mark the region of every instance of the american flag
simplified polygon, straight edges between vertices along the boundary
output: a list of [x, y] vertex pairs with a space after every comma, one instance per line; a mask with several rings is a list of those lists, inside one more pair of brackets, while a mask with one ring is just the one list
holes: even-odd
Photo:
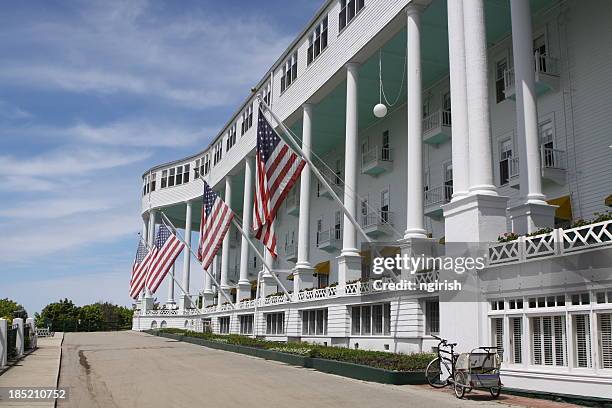
[[256, 168], [256, 188], [253, 219], [253, 229], [255, 233], [255, 237], [263, 242], [273, 256], [276, 256], [276, 238], [274, 232], [273, 223], [280, 205], [297, 180], [305, 164], [305, 160], [292, 151], [286, 143], [282, 141], [280, 137], [266, 119], [260, 106], [258, 114]]
[[152, 252], [147, 250], [141, 238], [137, 251], [132, 270], [132, 274], [130, 282], [130, 289], [129, 294], [132, 299], [136, 299], [144, 287], [147, 274], [152, 258]]
[[176, 259], [183, 249], [185, 245], [163, 224], [159, 226], [154, 245], [152, 249], [153, 257], [149, 268], [149, 272], [147, 276], [146, 284], [151, 293], [155, 293], [158, 288]]
[[224, 238], [230, 227], [234, 214], [227, 204], [212, 190], [206, 182], [204, 182], [204, 188], [200, 228], [200, 237], [198, 251], [198, 258], [202, 263], [203, 269], [208, 269]]

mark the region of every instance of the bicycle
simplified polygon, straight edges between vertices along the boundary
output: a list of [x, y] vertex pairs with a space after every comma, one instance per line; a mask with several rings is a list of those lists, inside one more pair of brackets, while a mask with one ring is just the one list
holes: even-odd
[[[437, 357], [432, 360], [427, 366], [425, 373], [427, 381], [432, 388], [442, 388], [449, 385], [454, 384], [456, 362], [459, 355], [454, 353], [454, 349], [457, 345], [457, 343], [448, 343], [448, 341], [437, 336], [433, 335], [439, 342], [437, 349]], [[442, 366], [444, 366], [445, 372], [451, 374], [444, 380], [442, 380]]]

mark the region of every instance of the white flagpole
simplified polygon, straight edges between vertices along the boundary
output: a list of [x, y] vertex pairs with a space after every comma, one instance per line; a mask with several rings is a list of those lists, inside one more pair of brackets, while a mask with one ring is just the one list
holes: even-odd
[[[178, 239], [184, 244], [186, 248], [188, 248], [191, 254], [197, 259], [197, 256], [193, 250], [190, 245], [187, 244], [182, 236], [174, 226], [168, 218], [163, 211], [161, 211], [162, 221], [173, 230]], [[232, 306], [235, 310], [235, 306], [233, 302], [229, 297], [224, 290], [221, 289], [220, 285], [212, 274], [206, 269], [204, 270], [212, 280], [215, 285], [223, 296]], [[180, 285], [179, 284], [179, 288], [186, 294]], [[199, 260], [197, 261], [201, 264]]]

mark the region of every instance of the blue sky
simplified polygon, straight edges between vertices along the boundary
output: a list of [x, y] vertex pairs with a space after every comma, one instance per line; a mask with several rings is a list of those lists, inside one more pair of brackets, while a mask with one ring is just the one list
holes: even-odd
[[[141, 173], [152, 165], [191, 154], [204, 148], [244, 97], [321, 5], [322, 0], [264, 1], [133, 1], [44, 1], [14, 2], [0, 13], [0, 144], [0, 229], [3, 233], [0, 248], [0, 299], [7, 296], [25, 305], [31, 316], [48, 303], [67, 296], [79, 304], [105, 300], [128, 305], [127, 284], [141, 223], [139, 213]], [[201, 288], [201, 275], [195, 267], [191, 284]], [[167, 289], [162, 285], [157, 296], [164, 301]]]

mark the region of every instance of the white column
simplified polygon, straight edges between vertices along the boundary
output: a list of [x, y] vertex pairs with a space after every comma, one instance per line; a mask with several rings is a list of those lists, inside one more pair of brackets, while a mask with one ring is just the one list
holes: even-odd
[[[264, 297], [273, 293], [276, 293], [279, 289], [276, 281], [268, 270], [262, 266], [263, 272], [261, 276], [261, 280], [262, 284], [261, 289], [261, 296]], [[267, 265], [271, 266], [272, 268], [274, 260], [272, 254], [264, 247], [264, 259]]]
[[[312, 287], [312, 277], [313, 269], [309, 259], [310, 237], [310, 210], [311, 188], [311, 170], [307, 163], [301, 172], [300, 179], [299, 214], [298, 239], [298, 254], [294, 277], [294, 293], [298, 293], [300, 289]], [[302, 149], [306, 157], [310, 158], [311, 154], [312, 134], [312, 124], [313, 106], [310, 104], [303, 104], [303, 111]]]
[[14, 319], [13, 320], [13, 325], [17, 325], [16, 351], [16, 353], [18, 357], [23, 355], [24, 351], [25, 342], [24, 341], [24, 322], [22, 318], [16, 318]]
[[[182, 286], [187, 293], [181, 294], [180, 307], [181, 309], [190, 308], [191, 306], [190, 299], [188, 295], [190, 288], [190, 265], [191, 261], [190, 256], [190, 252], [187, 247], [183, 252], [183, 263]], [[186, 208], [185, 219], [184, 238], [187, 246], [191, 246], [191, 236], [192, 214], [192, 205], [191, 201], [186, 201]]]
[[7, 363], [8, 343], [7, 345], [8, 323], [6, 319], [0, 318], [0, 369], [4, 367]]
[[464, 0], [463, 4], [465, 53], [469, 140], [469, 160], [470, 194], [498, 195], [493, 182], [493, 177], [491, 157], [491, 142], [488, 85], [486, 37], [484, 9], [483, 0]]
[[422, 88], [420, 24], [420, 15], [422, 8], [417, 5], [411, 5], [406, 8], [407, 22], [407, 155], [407, 200], [406, 229], [404, 235], [405, 239], [426, 237], [426, 232], [424, 228], [423, 209], [424, 198], [423, 193], [422, 132]]
[[174, 283], [175, 269], [176, 263], [173, 263], [172, 267], [168, 274], [168, 289], [167, 300], [166, 304], [169, 306], [173, 306], [175, 304], [174, 295]]
[[[350, 214], [356, 219], [358, 206], [357, 199], [358, 153], [359, 149], [358, 132], [358, 64], [349, 62], [346, 66], [347, 73], [345, 146], [344, 205]], [[339, 269], [339, 285], [343, 286], [347, 281], [361, 277], [361, 259], [357, 247], [357, 230], [348, 217], [344, 214], [343, 225], [343, 247], [338, 261]]]
[[553, 227], [555, 207], [548, 205], [542, 192], [540, 154], [539, 148], [538, 131], [537, 97], [535, 89], [535, 80], [532, 25], [529, 0], [514, 0], [510, 2], [511, 8], [512, 35], [516, 96], [516, 112], [517, 134], [519, 155], [521, 204], [509, 209], [513, 231], [521, 234], [530, 233], [544, 227]]
[[468, 129], [468, 117], [466, 91], [466, 77], [463, 10], [463, 4], [461, 0], [447, 2], [448, 10], [449, 63], [452, 122], [452, 155], [453, 177], [453, 194], [452, 199], [456, 200], [467, 195], [469, 187], [469, 152]]
[[[231, 227], [223, 239], [221, 261], [221, 270], [220, 285], [221, 289], [229, 295], [229, 288], [228, 279], [229, 265], [230, 235]], [[225, 203], [231, 207], [231, 197], [232, 193], [231, 188], [231, 176], [227, 175], [225, 178]], [[226, 302], [225, 298], [219, 290], [218, 297], [218, 304], [220, 305]]]
[[[251, 230], [252, 208], [253, 202], [252, 192], [253, 180], [253, 161], [252, 157], [246, 157], [245, 162], [245, 175], [243, 199], [243, 212], [242, 216], [243, 220], [242, 227], [244, 232], [247, 233]], [[251, 297], [251, 286], [248, 277], [249, 251], [249, 244], [246, 237], [242, 236], [241, 242], [240, 263], [240, 274], [238, 283], [237, 298], [238, 303], [243, 299]]]

